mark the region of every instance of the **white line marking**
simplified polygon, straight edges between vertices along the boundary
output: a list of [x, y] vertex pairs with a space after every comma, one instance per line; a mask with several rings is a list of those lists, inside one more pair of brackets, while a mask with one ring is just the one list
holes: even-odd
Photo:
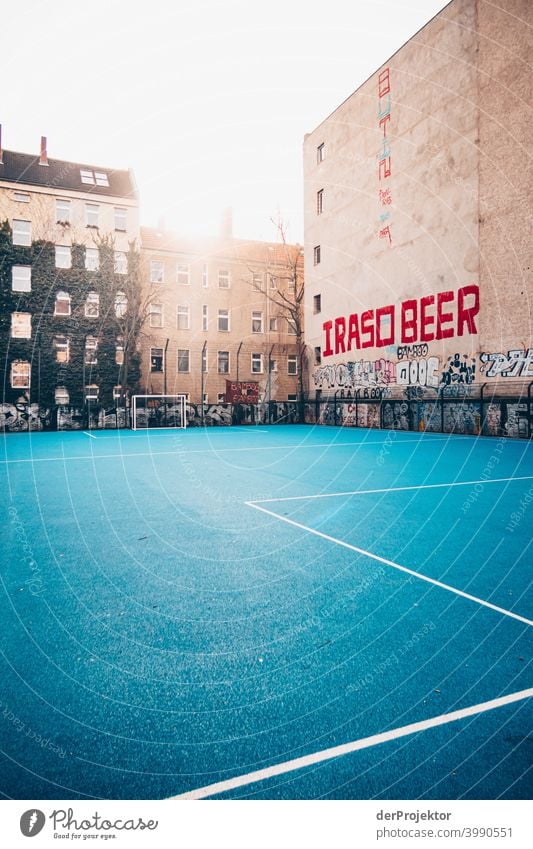
[[89, 432], [88, 431], [84, 431], [83, 434], [88, 436], [94, 439], [98, 438], [97, 437]]
[[245, 502], [245, 504], [286, 523], [341, 546], [386, 565], [450, 592], [519, 621], [529, 626], [533, 626], [533, 621], [477, 597], [403, 566], [385, 558], [379, 556], [368, 551], [326, 534], [262, 507], [253, 502]]
[[[348, 442], [344, 443], [338, 442], [320, 444], [310, 443], [287, 445], [259, 446], [235, 448], [234, 447], [201, 449], [187, 449], [187, 454], [216, 454], [228, 452], [241, 452], [273, 450], [286, 450], [291, 451], [301, 448], [331, 448], [376, 445], [383, 445], [385, 441], [369, 441]], [[108, 459], [126, 459], [131, 457], [179, 455], [182, 448], [171, 451], [157, 452], [153, 451], [147, 452], [94, 455], [82, 455], [51, 457], [27, 458], [0, 460], [0, 465], [23, 463], [48, 462], [59, 461], [63, 462], [70, 461]], [[422, 443], [443, 440], [427, 437], [420, 439], [401, 440], [393, 445], [399, 446], [409, 442]], [[470, 440], [474, 437], [459, 437], [455, 439], [466, 439]], [[173, 438], [176, 438], [176, 430], [182, 430], [178, 428], [173, 430]], [[106, 437], [98, 437], [99, 442]], [[140, 432], [136, 430], [135, 435]]]
[[426, 485], [419, 485], [368, 490], [363, 490], [339, 492], [286, 497], [263, 499], [258, 499], [252, 503], [256, 504], [326, 498], [359, 495], [386, 493], [424, 489], [495, 483], [514, 481], [518, 481], [533, 480], [533, 476], [521, 476], [514, 477], [486, 480], [463, 481], [448, 483], [442, 483]]
[[460, 720], [464, 718], [499, 708], [533, 696], [533, 687], [495, 699], [474, 705], [364, 738], [333, 747], [226, 780], [211, 784], [170, 798], [175, 799], [201, 799], [290, 772], [406, 736]]

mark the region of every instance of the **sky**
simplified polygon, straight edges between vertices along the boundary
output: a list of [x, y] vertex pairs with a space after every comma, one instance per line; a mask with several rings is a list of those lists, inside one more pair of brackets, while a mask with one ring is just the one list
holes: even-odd
[[439, 0], [219, 0], [91, 0], [91, 4], [60, 0], [29, 0], [3, 8], [0, 38], [1, 87], [0, 110], [4, 148], [38, 154], [41, 134], [48, 137], [48, 157], [118, 168], [133, 168], [140, 193], [141, 224], [165, 227], [183, 235], [211, 235], [217, 233], [223, 209], [232, 207], [234, 236], [252, 239], [274, 239], [273, 219], [282, 216], [290, 241], [303, 243], [303, 191], [302, 146], [304, 134], [311, 131], [411, 36], [447, 4]]

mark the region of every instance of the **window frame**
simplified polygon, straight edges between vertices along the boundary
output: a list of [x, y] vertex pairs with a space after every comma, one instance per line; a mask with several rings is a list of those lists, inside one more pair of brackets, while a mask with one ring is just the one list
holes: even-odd
[[[218, 332], [228, 333], [231, 332], [230, 310], [225, 308], [219, 308], [217, 315], [217, 328]], [[227, 320], [227, 328], [221, 328], [220, 323], [222, 318]], [[227, 314], [225, 316], [221, 315], [223, 313]]]
[[320, 265], [321, 261], [321, 244], [314, 246], [313, 251], [313, 262], [314, 266]]
[[99, 270], [100, 264], [99, 265], [100, 260], [98, 248], [85, 247], [85, 270], [95, 272]]
[[[100, 205], [92, 202], [85, 202], [85, 222], [87, 228], [95, 229], [99, 229]], [[95, 219], [95, 223], [90, 219]]]
[[[263, 311], [259, 310], [252, 310], [251, 315], [251, 332], [257, 334], [264, 334], [264, 315]], [[258, 323], [258, 329], [253, 325]]]
[[[127, 232], [127, 207], [118, 207], [114, 206], [114, 230], [117, 232]], [[123, 220], [124, 226], [118, 226], [120, 220]]]
[[[32, 277], [31, 272], [32, 268], [31, 265], [26, 265], [18, 264], [12, 266], [12, 270], [11, 291], [23, 293], [24, 292], [31, 292]], [[17, 272], [22, 272], [20, 271], [29, 272], [29, 274], [25, 274], [18, 278], [22, 285], [15, 285], [16, 281]]]
[[[149, 326], [153, 328], [164, 328], [164, 305], [161, 303], [151, 302], [149, 305]], [[159, 317], [161, 323], [154, 323], [153, 320], [154, 317]]]
[[123, 275], [127, 275], [127, 253], [124, 251], [114, 250], [114, 273]]
[[[55, 354], [55, 363], [68, 364], [70, 361], [70, 338], [65, 334], [56, 334], [53, 338], [52, 343]], [[60, 354], [64, 354], [64, 356], [60, 356]], [[64, 342], [58, 340], [65, 340]]]
[[[217, 353], [217, 374], [230, 374], [230, 366], [231, 358], [230, 351], [222, 351], [218, 350]], [[221, 370], [221, 355], [227, 355], [227, 370]]]
[[[160, 285], [164, 283], [164, 275], [165, 265], [163, 261], [159, 260], [150, 260], [150, 283], [153, 284]], [[158, 266], [160, 270], [160, 279], [154, 279], [155, 266]]]
[[[10, 371], [10, 384], [12, 389], [31, 389], [31, 362], [27, 360], [16, 359], [11, 362]], [[15, 382], [15, 375], [17, 371], [16, 367], [19, 367], [18, 374], [18, 382]], [[20, 369], [21, 365], [25, 367], [24, 370]], [[25, 380], [21, 384], [20, 380]]]
[[[176, 317], [176, 325], [178, 330], [190, 330], [191, 324], [191, 311], [190, 304], [177, 304]], [[186, 317], [186, 326], [180, 325], [180, 320]]]
[[89, 335], [85, 337], [83, 357], [84, 366], [94, 366], [98, 364], [98, 355], [99, 341], [97, 336]]
[[[72, 268], [72, 251], [71, 246], [65, 245], [59, 245], [54, 245], [55, 251], [55, 268], [60, 269], [66, 270]], [[66, 264], [57, 261], [63, 257]]]
[[14, 310], [16, 311], [11, 312], [11, 323], [10, 338], [15, 339], [32, 339], [32, 314], [28, 312]]
[[[259, 374], [264, 374], [264, 367], [263, 352], [252, 352], [251, 355], [251, 361], [250, 370], [252, 375]], [[257, 368], [253, 367], [256, 365], [260, 366]]]
[[[190, 264], [186, 263], [176, 263], [176, 283], [179, 285], [190, 285]], [[179, 279], [184, 277], [187, 279]]]
[[[224, 267], [218, 269], [218, 289], [231, 289], [231, 269]], [[223, 281], [227, 281], [224, 284]]]
[[[87, 294], [84, 305], [84, 317], [93, 319], [94, 318], [99, 318], [100, 304], [100, 295], [98, 292], [90, 291]], [[91, 310], [90, 304], [93, 304], [92, 311]]]
[[[21, 219], [12, 219], [12, 244], [15, 246], [22, 246], [27, 247], [32, 245], [32, 224], [31, 220]], [[15, 225], [28, 225], [26, 233], [26, 228], [20, 228]]]
[[[298, 360], [296, 354], [289, 354], [287, 357], [287, 375], [294, 376], [298, 376]], [[291, 365], [295, 366], [294, 367], [294, 371], [291, 370]]]
[[[65, 198], [59, 198], [55, 197], [55, 206], [56, 224], [71, 224], [71, 217], [72, 205], [70, 200]], [[58, 207], [62, 205], [64, 210], [67, 214], [60, 217], [58, 210]]]
[[317, 191], [316, 200], [316, 214], [319, 215], [323, 214], [324, 208], [324, 190], [323, 188]]
[[[54, 302], [54, 316], [67, 317], [71, 315], [72, 305], [71, 297], [70, 293], [64, 290], [60, 290], [56, 292]], [[59, 303], [68, 304], [68, 311], [58, 311], [57, 307]]]
[[[181, 349], [177, 348], [177, 374], [190, 374], [190, 349]], [[185, 369], [180, 367], [180, 360], [183, 360], [186, 353], [186, 362], [187, 368]]]
[[[165, 369], [164, 354], [164, 348], [157, 346], [150, 346], [150, 373], [164, 373]], [[154, 368], [154, 359], [160, 360], [161, 368]], [[162, 352], [159, 354], [153, 354], [154, 351]]]
[[322, 142], [321, 144], [317, 146], [317, 164], [319, 164], [324, 161], [326, 157], [325, 142]]
[[202, 332], [208, 332], [209, 324], [209, 304], [202, 304]]
[[123, 318], [127, 314], [128, 306], [128, 299], [126, 293], [121, 290], [117, 290], [113, 302], [113, 307], [114, 313], [116, 318]]

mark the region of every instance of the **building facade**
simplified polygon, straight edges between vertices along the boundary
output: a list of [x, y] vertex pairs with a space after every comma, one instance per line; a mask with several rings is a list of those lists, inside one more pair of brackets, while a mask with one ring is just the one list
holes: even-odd
[[185, 394], [191, 403], [220, 404], [230, 400], [227, 393], [227, 382], [244, 384], [243, 389], [260, 404], [272, 401], [297, 402], [300, 364], [298, 353], [297, 334], [292, 317], [298, 287], [303, 287], [303, 259], [299, 246], [238, 240], [228, 231], [221, 238], [199, 241], [188, 241], [159, 230], [141, 227], [141, 238], [145, 285], [150, 293], [149, 315], [144, 330], [142, 346], [142, 383], [146, 394]]
[[[512, 435], [531, 435], [531, 410], [526, 396], [533, 377], [532, 304], [529, 221], [533, 183], [527, 152], [529, 74], [525, 71], [529, 49], [527, 20], [533, 24], [533, 8], [527, 0], [509, 0], [502, 9], [476, 0], [453, 0], [311, 133], [304, 141], [306, 306], [306, 341], [314, 356], [309, 383], [309, 396], [390, 400], [390, 404], [359, 410], [362, 424]], [[341, 416], [348, 422], [355, 411], [344, 403]]]
[[[88, 408], [113, 407], [123, 390], [125, 353], [129, 347], [124, 332], [129, 290], [136, 285], [139, 263], [135, 256], [139, 233], [137, 193], [132, 172], [49, 159], [43, 137], [39, 156], [0, 149], [0, 332], [3, 379], [1, 425], [12, 430], [77, 424], [82, 427]], [[130, 363], [132, 376], [136, 368]]]

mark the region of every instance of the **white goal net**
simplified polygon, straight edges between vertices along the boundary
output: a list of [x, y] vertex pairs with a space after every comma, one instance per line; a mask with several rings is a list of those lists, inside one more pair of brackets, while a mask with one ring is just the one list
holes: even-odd
[[153, 428], [185, 428], [187, 423], [186, 410], [186, 395], [134, 395], [132, 399], [131, 416], [131, 426], [133, 430]]

